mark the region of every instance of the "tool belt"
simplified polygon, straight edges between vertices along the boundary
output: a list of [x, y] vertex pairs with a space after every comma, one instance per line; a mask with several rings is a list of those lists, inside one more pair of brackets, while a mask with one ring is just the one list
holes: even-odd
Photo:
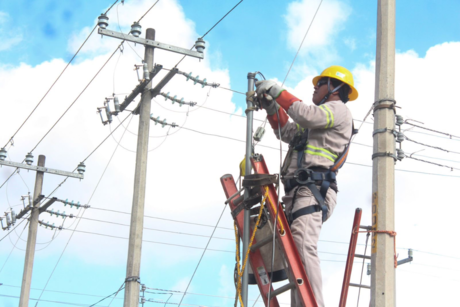
[[[295, 189], [291, 209], [287, 217], [290, 226], [296, 218], [304, 215], [322, 211], [322, 221], [324, 222], [327, 218], [328, 209], [325, 204], [325, 200], [328, 189], [331, 188], [337, 192], [336, 173], [328, 170], [324, 170], [318, 171], [319, 169], [312, 170], [314, 169], [299, 168], [294, 174], [294, 178], [287, 179], [283, 180], [286, 194]], [[318, 205], [309, 206], [298, 210], [295, 212], [292, 211], [299, 187], [305, 186], [310, 190], [317, 201]], [[316, 187], [320, 185], [320, 190]]]

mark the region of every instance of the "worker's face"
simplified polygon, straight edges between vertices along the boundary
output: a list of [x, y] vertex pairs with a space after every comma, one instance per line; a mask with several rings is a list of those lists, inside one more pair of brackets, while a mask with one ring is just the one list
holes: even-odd
[[313, 93], [312, 100], [315, 105], [318, 105], [328, 92], [328, 87], [327, 82], [328, 84], [328, 80], [327, 78], [323, 78], [318, 81], [318, 82], [314, 87], [314, 91]]

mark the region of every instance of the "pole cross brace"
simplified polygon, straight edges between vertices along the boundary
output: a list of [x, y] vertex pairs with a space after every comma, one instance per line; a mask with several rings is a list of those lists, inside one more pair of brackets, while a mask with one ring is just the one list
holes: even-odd
[[167, 44], [152, 40], [136, 37], [118, 32], [110, 30], [99, 28], [98, 30], [98, 34], [104, 35], [132, 42], [141, 44], [147, 47], [147, 46], [165, 50], [172, 52], [178, 53], [184, 55], [194, 57], [200, 59], [204, 59], [204, 54], [201, 52], [194, 51], [187, 49]]

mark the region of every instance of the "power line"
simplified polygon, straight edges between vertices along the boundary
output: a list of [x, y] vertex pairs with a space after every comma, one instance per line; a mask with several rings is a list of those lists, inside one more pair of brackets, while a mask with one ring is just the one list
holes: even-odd
[[[143, 227], [143, 229], [148, 230], [163, 232], [175, 234], [185, 235], [192, 236], [208, 238], [211, 236], [205, 235], [194, 234], [188, 233], [171, 231], [146, 227]], [[120, 226], [124, 226], [128, 227], [131, 225], [120, 223], [102, 220], [89, 218], [79, 217], [82, 219], [88, 220], [96, 222], [106, 223]], [[212, 238], [224, 240], [234, 241], [234, 239], [228, 238], [216, 237], [212, 237], [211, 235]]]
[[407, 158], [416, 160], [422, 162], [438, 166], [448, 168], [452, 171], [455, 170], [460, 170], [459, 168], [455, 168], [450, 166], [440, 164], [425, 160], [413, 157], [410, 155], [406, 155], [405, 157]]
[[219, 224], [224, 212], [225, 212], [225, 207], [224, 207], [218, 220], [208, 241], [198, 262], [187, 286], [180, 300], [179, 305], [180, 306], [187, 292], [188, 288], [189, 288], [194, 277], [200, 265], [206, 251], [217, 228], [218, 224]]
[[[39, 300], [43, 294], [43, 292], [46, 288], [56, 269], [72, 238], [81, 220], [82, 219], [79, 219], [64, 248], [58, 259], [58, 260], [51, 273], [41, 293], [40, 292]], [[87, 205], [88, 204], [90, 203], [103, 177], [118, 148], [118, 144], [114, 150], [96, 186], [88, 201]], [[123, 134], [120, 139], [120, 142], [126, 132], [126, 128]], [[84, 215], [85, 211], [82, 211], [81, 217]], [[59, 187], [59, 186], [63, 184], [61, 183], [55, 190]], [[63, 181], [67, 180], [67, 178]]]
[[[184, 127], [180, 127], [183, 129], [187, 130], [204, 135], [217, 137], [245, 143], [245, 141], [243, 140], [238, 139], [221, 135], [208, 133], [188, 128]], [[397, 171], [413, 173], [428, 175], [442, 176], [447, 177], [460, 178], [460, 176], [449, 175], [433, 173], [414, 171], [410, 170], [398, 169], [394, 169]], [[368, 167], [373, 167], [370, 165], [368, 165], [351, 162], [347, 162], [347, 164], [355, 165], [359, 166]], [[258, 146], [276, 150], [278, 151], [280, 149], [271, 146], [258, 144]]]
[[13, 247], [10, 252], [7, 258], [2, 266], [0, 270], [0, 274], [8, 261], [12, 253], [16, 247], [17, 244], [19, 240], [22, 235], [22, 234], [26, 228], [28, 224], [28, 221], [25, 226], [18, 237], [18, 238], [13, 246]]
[[450, 153], [460, 154], [460, 152], [452, 151], [439, 147], [430, 145], [416, 141], [411, 139], [406, 136], [405, 135], [405, 139], [411, 142], [424, 146], [436, 149]]
[[300, 45], [294, 58], [286, 75], [281, 86], [283, 86], [288, 76], [295, 61], [298, 55], [306, 37], [313, 23], [321, 5], [323, 1], [324, 0], [321, 0], [321, 1], [318, 6], [316, 11], [304, 36]]
[[[4, 146], [5, 147], [11, 142], [15, 136], [20, 130], [35, 111], [44, 99], [52, 89], [57, 82], [80, 51], [95, 30], [97, 26], [98, 25], [95, 25], [80, 47], [69, 61], [65, 67], [61, 72], [57, 78], [52, 84], [51, 86], [32, 111], [12, 136], [9, 140]], [[119, 0], [117, 0], [106, 10], [105, 14], [107, 14], [112, 8]]]
[[455, 138], [459, 138], [460, 140], [460, 136], [456, 136], [448, 133], [443, 132], [428, 128], [418, 125], [408, 122], [410, 120], [406, 120], [404, 123], [418, 128], [431, 131], [436, 133], [445, 135], [449, 137], [450, 139]]
[[[200, 38], [203, 38], [212, 30], [228, 15], [241, 3], [245, 0], [241, 0], [229, 11], [216, 23]], [[184, 55], [178, 62], [174, 67], [176, 67], [184, 60], [186, 56]], [[195, 45], [193, 45], [190, 49], [190, 50], [194, 48], [192, 47], [195, 47]]]
[[[119, 289], [113, 293], [103, 298], [97, 302], [89, 306], [90, 307], [96, 306], [99, 303], [111, 297], [111, 296], [115, 296], [114, 297], [112, 300], [113, 302], [113, 300], [120, 291], [124, 288], [125, 284], [125, 282], [123, 282]], [[112, 302], [110, 302], [109, 307], [111, 303]]]
[[[37, 301], [36, 306], [40, 300], [42, 302], [52, 303], [63, 304], [69, 306], [82, 306], [86, 307], [89, 305], [85, 304], [81, 304], [69, 302], [56, 301], [50, 300], [38, 299], [32, 298], [28, 298], [31, 300]], [[21, 297], [17, 296], [14, 296], [10, 295], [0, 294], [0, 296], [4, 297], [15, 298], [19, 299]]]

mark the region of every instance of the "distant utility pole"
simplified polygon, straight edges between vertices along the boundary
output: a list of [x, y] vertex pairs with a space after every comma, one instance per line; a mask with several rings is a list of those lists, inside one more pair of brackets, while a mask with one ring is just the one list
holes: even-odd
[[[101, 115], [103, 125], [112, 121], [111, 116], [123, 111], [134, 99], [140, 93], [142, 93], [139, 105], [134, 109], [133, 113], [140, 115], [139, 122], [133, 197], [126, 276], [125, 285], [124, 307], [134, 307], [139, 305], [139, 293], [141, 256], [145, 197], [147, 170], [148, 146], [149, 137], [150, 119], [163, 125], [169, 125], [164, 121], [162, 122], [157, 119], [152, 118], [150, 114], [151, 106], [151, 99], [161, 94], [170, 98], [167, 94], [161, 93], [161, 89], [179, 72], [177, 68], [173, 68], [153, 89], [151, 82], [154, 76], [162, 69], [161, 65], [153, 66], [153, 58], [154, 48], [157, 48], [202, 59], [205, 46], [204, 42], [200, 37], [195, 44], [197, 51], [193, 51], [175, 46], [165, 44], [155, 41], [155, 30], [150, 28], [146, 30], [146, 39], [139, 38], [141, 31], [141, 26], [135, 21], [131, 27], [130, 35], [129, 35], [105, 29], [108, 25], [108, 17], [103, 13], [99, 18], [98, 24], [99, 26], [98, 33], [104, 35], [145, 45], [144, 66], [144, 74], [143, 79], [121, 105], [118, 105], [118, 98], [114, 97], [115, 111], [111, 112], [107, 102], [105, 108], [97, 108], [101, 111], [105, 109], [107, 117], [106, 122]], [[174, 127], [175, 123], [170, 125]]]
[[31, 165], [33, 161], [33, 155], [28, 153], [25, 160], [26, 164], [8, 161], [5, 161], [6, 155], [6, 150], [2, 147], [0, 155], [0, 165], [4, 165], [8, 166], [36, 171], [36, 178], [32, 203], [19, 213], [15, 218], [20, 219], [30, 210], [29, 227], [23, 275], [19, 307], [27, 307], [29, 302], [31, 282], [33, 270], [34, 258], [37, 234], [39, 214], [47, 210], [47, 208], [57, 200], [57, 198], [52, 198], [45, 204], [40, 207], [40, 201], [45, 197], [41, 195], [42, 191], [43, 181], [45, 172], [58, 175], [83, 179], [83, 174], [85, 171], [85, 165], [81, 162], [77, 169], [79, 174], [47, 168], [45, 168], [45, 163], [46, 157], [43, 155], [39, 155], [38, 166]]
[[[139, 290], [140, 274], [141, 254], [143, 231], [144, 205], [145, 200], [148, 148], [150, 121], [151, 99], [151, 94], [150, 90], [152, 87], [151, 82], [143, 90], [141, 99], [139, 112], [140, 116], [138, 131], [138, 141], [137, 146], [132, 211], [131, 218], [129, 242], [128, 257], [124, 302], [124, 306], [139, 306]], [[153, 70], [153, 60], [154, 48], [146, 45], [145, 50], [144, 61], [147, 65], [149, 71]], [[151, 40], [155, 40], [155, 30], [149, 28], [146, 32], [146, 39]]]
[[[394, 164], [397, 158], [395, 146], [395, 137], [393, 133], [395, 128], [395, 108], [394, 91], [395, 69], [395, 0], [378, 0], [377, 36], [376, 65], [375, 99], [374, 108], [374, 134], [373, 157], [372, 206], [372, 229], [379, 231], [394, 231], [395, 224], [394, 211]], [[386, 307], [395, 306], [395, 293], [394, 236], [387, 233], [373, 233], [371, 264], [371, 307]]]

